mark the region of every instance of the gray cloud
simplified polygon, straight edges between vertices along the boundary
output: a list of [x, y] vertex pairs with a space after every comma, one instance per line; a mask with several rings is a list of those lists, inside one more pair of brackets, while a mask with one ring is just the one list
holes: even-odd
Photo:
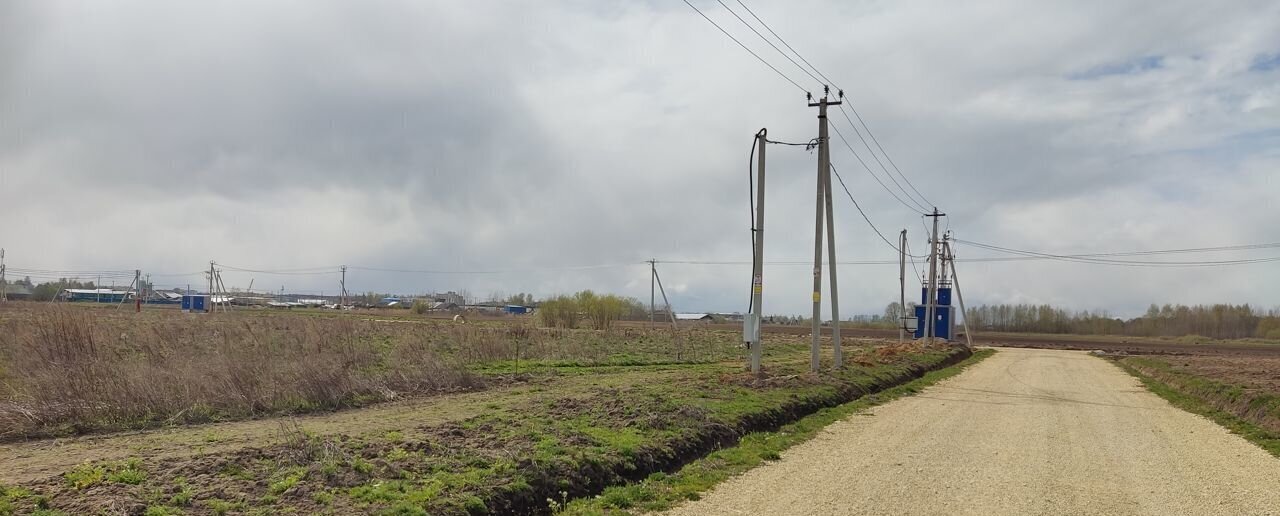
[[[318, 2], [224, 2], [206, 5], [140, 1], [106, 4], [21, 1], [5, 3], [0, 27], [0, 202], [6, 215], [0, 238], [15, 265], [53, 269], [143, 268], [154, 273], [193, 273], [211, 260], [248, 267], [283, 268], [346, 264], [402, 269], [505, 270], [499, 274], [436, 275], [351, 271], [348, 284], [359, 290], [410, 292], [437, 289], [550, 293], [592, 288], [647, 298], [646, 258], [748, 260], [746, 165], [751, 134], [764, 125], [774, 138], [803, 141], [813, 137], [815, 118], [802, 96], [680, 3]], [[815, 1], [751, 6], [802, 53], [841, 85], [916, 187], [950, 214], [955, 234], [973, 240], [1047, 251], [1084, 252], [1280, 241], [1267, 210], [1279, 193], [1280, 79], [1280, 7], [1264, 2], [1209, 6], [1199, 2], [1074, 4], [827, 3]], [[1265, 286], [1280, 278], [1266, 265], [1221, 269], [1125, 269], [1037, 262], [971, 264], [961, 271], [976, 302], [1029, 301], [1134, 314], [1151, 301], [1280, 303]], [[770, 147], [768, 257], [801, 261], [812, 254], [814, 155], [799, 148]], [[661, 269], [678, 309], [743, 310], [748, 266], [666, 265]], [[838, 142], [832, 158], [871, 219], [890, 236], [907, 227], [917, 248], [923, 247], [920, 218], [887, 196]], [[844, 266], [841, 283], [846, 312], [876, 312], [897, 294], [895, 266]], [[894, 259], [847, 201], [837, 197], [838, 252], [848, 260]], [[768, 268], [766, 310], [806, 312], [809, 271], [804, 265]], [[337, 276], [278, 276], [227, 272], [230, 282], [333, 292]], [[697, 4], [807, 88], [819, 89], [714, 4]], [[184, 284], [197, 276], [164, 276], [157, 283]], [[619, 263], [599, 270], [558, 267]]]

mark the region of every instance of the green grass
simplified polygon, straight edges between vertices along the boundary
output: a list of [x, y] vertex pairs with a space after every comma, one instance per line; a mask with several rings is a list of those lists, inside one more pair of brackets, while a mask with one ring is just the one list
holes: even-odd
[[1244, 404], [1254, 409], [1263, 404], [1280, 405], [1274, 395], [1263, 395], [1253, 399], [1244, 399], [1246, 391], [1243, 387], [1223, 383], [1184, 372], [1176, 371], [1168, 364], [1157, 359], [1137, 357], [1129, 357], [1113, 362], [1123, 370], [1135, 377], [1149, 390], [1179, 408], [1206, 417], [1234, 433], [1255, 444], [1280, 459], [1280, 433], [1268, 430], [1238, 415], [1214, 406], [1213, 401], [1228, 404]]
[[971, 357], [954, 366], [930, 372], [911, 382], [863, 397], [855, 401], [834, 407], [824, 409], [785, 426], [774, 432], [759, 432], [746, 435], [735, 446], [716, 451], [683, 467], [675, 474], [654, 473], [641, 482], [607, 488], [597, 497], [570, 501], [561, 511], [565, 514], [588, 515], [634, 511], [643, 512], [665, 510], [685, 500], [694, 500], [717, 483], [755, 467], [766, 461], [779, 459], [782, 451], [810, 439], [827, 426], [865, 409], [916, 393], [946, 378], [952, 377], [972, 365], [992, 355], [996, 351], [988, 349], [975, 352]]
[[203, 504], [212, 514], [221, 516], [230, 513], [244, 511], [247, 506], [242, 502], [232, 502], [216, 498], [204, 500]]
[[[87, 464], [65, 473], [63, 485], [41, 491], [61, 505], [102, 495], [104, 490], [86, 488], [106, 484], [156, 511], [184, 510], [194, 513], [281, 513], [307, 506], [334, 513], [415, 514], [464, 514], [545, 511], [555, 504], [576, 507], [586, 502], [574, 499], [600, 495], [600, 507], [634, 510], [665, 506], [696, 493], [729, 474], [778, 457], [805, 432], [837, 417], [849, 399], [886, 400], [904, 392], [903, 387], [872, 395], [958, 358], [954, 349], [882, 348], [879, 342], [846, 340], [847, 368], [832, 370], [827, 346], [821, 374], [808, 373], [808, 338], [778, 336], [765, 351], [767, 381], [757, 381], [744, 369], [736, 333], [692, 334], [686, 343], [688, 355], [703, 360], [725, 350], [734, 355], [720, 362], [670, 363], [667, 344], [647, 333], [608, 335], [575, 332], [566, 336], [548, 335], [547, 360], [521, 360], [521, 374], [491, 396], [442, 398], [430, 410], [449, 416], [427, 423], [316, 432], [297, 429], [305, 438], [279, 439], [250, 448], [222, 450], [206, 470], [181, 469], [183, 476], [217, 483], [216, 492], [201, 482], [190, 486], [168, 466], [144, 468], [141, 460]], [[561, 360], [558, 343], [583, 349], [587, 360]], [[654, 474], [647, 481], [627, 483], [650, 472], [674, 467], [695, 460], [677, 475]], [[512, 374], [516, 364], [493, 360], [485, 374]], [[194, 431], [194, 443], [222, 442], [226, 437], [209, 431]], [[774, 428], [816, 412], [779, 432], [742, 434], [743, 429]], [[18, 514], [31, 510], [31, 500], [10, 503]]]
[[282, 472], [279, 478], [270, 483], [268, 488], [268, 492], [273, 495], [279, 495], [292, 488], [298, 484], [307, 474], [306, 470], [302, 468], [291, 468]]

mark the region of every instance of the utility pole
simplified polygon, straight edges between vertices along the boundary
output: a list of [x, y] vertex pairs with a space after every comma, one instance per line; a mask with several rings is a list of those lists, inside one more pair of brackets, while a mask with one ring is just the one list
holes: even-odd
[[341, 300], [340, 307], [346, 305], [347, 294], [347, 290], [345, 286], [345, 276], [347, 268], [347, 265], [341, 265], [341, 278], [340, 283], [342, 292], [341, 293]]
[[656, 266], [652, 270], [654, 279], [664, 300], [665, 305], [671, 321], [673, 333], [673, 344], [675, 345], [677, 354], [676, 359], [678, 361], [682, 359], [682, 346], [677, 322], [673, 310], [662, 286], [660, 277], [656, 271]]
[[208, 286], [205, 311], [208, 313], [213, 313], [214, 288], [215, 272], [215, 262], [210, 260], [210, 267], [208, 275]]
[[135, 270], [134, 288], [135, 298], [135, 312], [140, 314], [142, 301], [141, 293], [142, 291], [141, 274], [141, 270]]
[[908, 316], [905, 306], [905, 275], [906, 253], [907, 230], [903, 229], [900, 234], [899, 246], [900, 256], [900, 293], [899, 318], [897, 324], [899, 328], [899, 344], [903, 344], [905, 336], [905, 321], [904, 317]]
[[0, 302], [7, 302], [7, 284], [5, 276], [4, 249], [0, 247]]
[[656, 260], [652, 258], [649, 262], [651, 266], [651, 292], [650, 317], [651, 327], [655, 321], [655, 312], [656, 308], [655, 303], [655, 281], [657, 276], [656, 269]]
[[933, 213], [924, 215], [933, 218], [932, 233], [929, 242], [930, 246], [928, 287], [926, 303], [927, 326], [924, 334], [927, 343], [932, 343], [936, 333], [937, 269], [938, 253], [939, 247], [937, 237], [939, 222], [939, 217], [946, 215], [938, 212], [935, 206]]
[[951, 263], [951, 268], [953, 284], [963, 319], [963, 325], [965, 332], [967, 345], [972, 350], [973, 344], [970, 329], [967, 323], [967, 312], [963, 300], [961, 289], [958, 283], [958, 278], [954, 261], [954, 258], [948, 241], [945, 245], [945, 251], [947, 258]]
[[824, 210], [828, 221], [828, 237], [832, 298], [832, 326], [835, 367], [840, 367], [842, 360], [842, 352], [840, 346], [838, 303], [838, 295], [836, 291], [836, 278], [833, 228], [830, 181], [829, 142], [827, 118], [827, 106], [840, 105], [842, 101], [829, 101], [827, 97], [829, 93], [829, 87], [824, 86], [824, 95], [817, 103], [810, 102], [809, 107], [819, 107], [818, 122], [818, 165], [815, 218], [815, 243], [812, 299], [813, 303], [811, 331], [811, 371], [819, 371], [820, 361], [819, 351], [821, 328], [821, 283]]
[[750, 349], [750, 369], [752, 374], [757, 376], [761, 374], [762, 339], [762, 283], [764, 232], [765, 176], [767, 137], [767, 129], [761, 129], [756, 136], [756, 145], [759, 150], [757, 165], [756, 210], [753, 228], [753, 258], [751, 312], [747, 317], [749, 322], [744, 326], [744, 339], [748, 342]]

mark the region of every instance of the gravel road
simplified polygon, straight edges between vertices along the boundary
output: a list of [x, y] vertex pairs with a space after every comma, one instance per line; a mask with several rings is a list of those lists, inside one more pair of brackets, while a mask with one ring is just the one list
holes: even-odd
[[781, 459], [721, 484], [698, 501], [681, 505], [668, 514], [683, 515], [731, 514], [824, 515], [851, 514], [1234, 514], [1280, 514], [1280, 460], [1206, 419], [1175, 408], [1146, 390], [1134, 379], [1105, 360], [1070, 350], [1003, 349], [961, 374], [915, 396], [904, 398], [831, 425], [815, 438], [784, 453]]

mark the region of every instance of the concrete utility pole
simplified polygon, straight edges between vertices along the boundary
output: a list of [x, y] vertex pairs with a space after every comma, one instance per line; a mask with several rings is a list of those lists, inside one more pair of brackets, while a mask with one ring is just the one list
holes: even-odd
[[340, 307], [346, 306], [347, 302], [347, 290], [345, 286], [345, 274], [347, 269], [347, 265], [341, 265], [341, 278], [340, 283], [342, 292], [341, 293], [341, 298]]
[[929, 273], [926, 306], [927, 324], [924, 335], [929, 343], [933, 343], [933, 338], [936, 337], [936, 322], [937, 316], [936, 312], [937, 300], [937, 272], [939, 244], [937, 237], [939, 222], [939, 217], [946, 215], [939, 212], [935, 206], [933, 213], [924, 215], [933, 218], [932, 234], [930, 238]]
[[663, 305], [667, 305], [667, 315], [671, 316], [671, 332], [677, 343], [680, 338], [680, 328], [676, 323], [676, 311], [671, 309], [671, 301], [667, 301], [667, 289], [662, 287], [662, 277], [659, 277], [657, 268], [653, 268], [653, 278], [658, 281], [658, 291], [662, 292], [662, 299]]
[[3, 248], [0, 248], [0, 302], [7, 302], [7, 284], [5, 274], [4, 254], [5, 252]]
[[897, 324], [899, 328], [899, 344], [904, 344], [905, 332], [904, 317], [908, 316], [905, 304], [905, 275], [906, 253], [907, 230], [903, 229], [900, 234], [899, 246], [900, 254], [900, 294], [899, 317]]
[[655, 302], [655, 282], [657, 274], [656, 271], [656, 260], [652, 258], [649, 262], [651, 266], [651, 292], [650, 317], [651, 327], [655, 321], [655, 313], [656, 309]]
[[756, 144], [759, 150], [757, 165], [756, 210], [753, 231], [753, 243], [752, 301], [751, 312], [748, 316], [748, 322], [744, 328], [744, 338], [750, 346], [750, 369], [753, 375], [761, 375], [762, 337], [762, 282], [764, 231], [765, 176], [767, 132], [764, 128], [756, 134]]
[[135, 313], [141, 313], [142, 295], [141, 270], [135, 270], [134, 288], [135, 298]]
[[824, 86], [824, 96], [816, 103], [810, 102], [809, 107], [819, 107], [818, 122], [818, 165], [815, 218], [815, 243], [812, 299], [813, 303], [811, 331], [811, 371], [819, 371], [820, 361], [821, 307], [821, 289], [823, 222], [824, 211], [827, 219], [829, 254], [832, 295], [832, 317], [833, 349], [835, 367], [840, 367], [842, 360], [842, 351], [840, 345], [838, 302], [834, 247], [833, 212], [831, 200], [830, 164], [827, 113], [827, 106], [840, 105], [842, 101], [828, 101], [829, 88]]
[[958, 283], [958, 278], [954, 261], [954, 258], [948, 241], [945, 245], [945, 251], [947, 258], [951, 263], [951, 268], [953, 284], [963, 319], [963, 325], [965, 332], [967, 345], [971, 350], [973, 346], [971, 333], [967, 323], [967, 312], [963, 300], [961, 289]]

